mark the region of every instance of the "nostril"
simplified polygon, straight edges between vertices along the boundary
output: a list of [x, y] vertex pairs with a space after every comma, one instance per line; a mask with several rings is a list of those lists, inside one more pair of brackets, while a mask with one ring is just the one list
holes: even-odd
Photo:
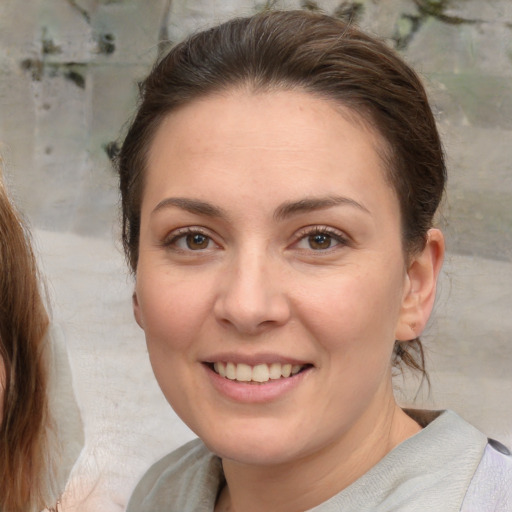
[[262, 264], [263, 255], [257, 257], [251, 254], [249, 261], [245, 260], [236, 271], [229, 272], [219, 284], [218, 293], [213, 310], [219, 322], [226, 327], [230, 326], [245, 334], [256, 334], [275, 325], [280, 325], [286, 322], [290, 315], [288, 302], [276, 279], [271, 279]]

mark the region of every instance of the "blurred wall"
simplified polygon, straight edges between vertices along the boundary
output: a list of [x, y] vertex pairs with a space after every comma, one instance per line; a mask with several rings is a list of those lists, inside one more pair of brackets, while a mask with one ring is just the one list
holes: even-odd
[[145, 76], [163, 41], [177, 41], [192, 31], [235, 14], [249, 14], [269, 4], [279, 7], [298, 7], [323, 10], [339, 16], [352, 16], [366, 29], [385, 38], [425, 77], [435, 106], [450, 161], [450, 181], [448, 215], [449, 248], [452, 252], [512, 261], [512, 160], [511, 156], [512, 108], [512, 2], [508, 0], [362, 0], [349, 2], [336, 0], [280, 0], [267, 2], [255, 0], [1, 0], [0, 5], [0, 136], [3, 156], [7, 160], [11, 180], [23, 208], [36, 225], [60, 231], [109, 236], [116, 205], [115, 179], [109, 166], [108, 156], [123, 124], [133, 111], [138, 80]]

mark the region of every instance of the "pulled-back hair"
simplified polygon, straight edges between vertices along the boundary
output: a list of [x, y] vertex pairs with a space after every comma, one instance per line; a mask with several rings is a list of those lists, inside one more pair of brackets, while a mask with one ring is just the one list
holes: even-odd
[[[148, 152], [156, 131], [165, 117], [179, 107], [202, 97], [238, 88], [248, 88], [256, 92], [278, 90], [300, 90], [343, 106], [372, 127], [385, 141], [384, 158], [388, 180], [396, 192], [400, 204], [403, 246], [406, 257], [422, 249], [444, 191], [446, 174], [443, 151], [433, 115], [424, 89], [416, 73], [392, 50], [382, 42], [365, 34], [350, 24], [328, 16], [304, 11], [271, 11], [244, 18], [238, 18], [191, 36], [171, 49], [157, 64], [141, 86], [139, 108], [126, 136], [116, 162], [119, 174], [122, 199], [122, 238], [128, 262], [133, 272], [137, 270], [141, 206]], [[395, 359], [425, 373], [422, 344], [417, 340], [395, 343]]]
[[47, 371], [46, 336], [49, 320], [42, 298], [36, 265], [28, 233], [20, 217], [9, 200], [0, 174], [0, 367], [4, 369], [0, 378], [0, 397], [2, 408], [0, 419], [0, 511], [5, 512], [37, 512], [50, 505], [52, 497], [51, 472], [47, 430], [49, 423], [47, 392]]

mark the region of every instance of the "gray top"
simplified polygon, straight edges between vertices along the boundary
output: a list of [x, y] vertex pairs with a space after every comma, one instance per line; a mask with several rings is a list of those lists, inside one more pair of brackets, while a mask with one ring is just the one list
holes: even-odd
[[[493, 449], [484, 435], [451, 411], [436, 413], [425, 411], [406, 411], [424, 427], [422, 431], [400, 444], [360, 478], [336, 495], [314, 509], [310, 512], [432, 512], [511, 512], [510, 490], [512, 486], [512, 458]], [[127, 512], [212, 512], [219, 491], [225, 483], [220, 459], [209, 451], [200, 440], [194, 440], [168, 455], [152, 466], [137, 486], [130, 500]]]

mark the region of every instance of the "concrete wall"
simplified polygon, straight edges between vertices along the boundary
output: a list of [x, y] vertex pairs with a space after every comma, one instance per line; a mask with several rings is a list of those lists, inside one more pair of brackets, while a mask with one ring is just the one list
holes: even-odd
[[[271, 4], [279, 8], [321, 9], [337, 16], [353, 16], [362, 27], [386, 39], [424, 76], [436, 113], [449, 160], [449, 188], [441, 223], [446, 232], [449, 252], [435, 315], [427, 337], [433, 391], [419, 393], [418, 405], [455, 408], [490, 434], [512, 444], [512, 2], [508, 0], [362, 0], [349, 2], [336, 0], [276, 0], [0, 0], [0, 150], [6, 165], [7, 181], [16, 200], [38, 233], [41, 259], [52, 284], [55, 322], [62, 324], [68, 340], [75, 390], [85, 423], [87, 451], [74, 473], [86, 496], [94, 482], [96, 497], [89, 500], [89, 510], [122, 510], [133, 482], [151, 461], [189, 436], [171, 414], [153, 383], [142, 340], [131, 319], [129, 298], [131, 284], [124, 274], [122, 260], [111, 241], [117, 237], [117, 189], [108, 157], [134, 109], [138, 82], [147, 73], [161, 45], [235, 14], [249, 14]], [[409, 380], [404, 386], [403, 402], [410, 402], [414, 387]], [[128, 391], [135, 375], [139, 394], [136, 401]]]
[[[105, 219], [113, 219], [116, 202], [115, 180], [109, 167], [108, 148], [133, 110], [137, 81], [143, 77], [156, 56], [159, 43], [165, 40], [177, 41], [191, 31], [236, 14], [248, 14], [262, 8], [265, 2], [253, 0], [200, 1], [196, 0], [38, 0], [1, 0], [0, 9], [0, 138], [10, 177], [21, 205], [36, 225], [54, 230], [105, 236], [111, 234]], [[389, 40], [426, 79], [435, 105], [450, 160], [450, 189], [448, 210], [448, 230], [451, 252], [512, 261], [511, 201], [512, 181], [510, 147], [512, 124], [512, 3], [507, 0], [478, 1], [468, 0], [317, 1], [283, 0], [265, 3], [281, 7], [308, 7], [340, 15], [351, 11], [363, 27]]]

